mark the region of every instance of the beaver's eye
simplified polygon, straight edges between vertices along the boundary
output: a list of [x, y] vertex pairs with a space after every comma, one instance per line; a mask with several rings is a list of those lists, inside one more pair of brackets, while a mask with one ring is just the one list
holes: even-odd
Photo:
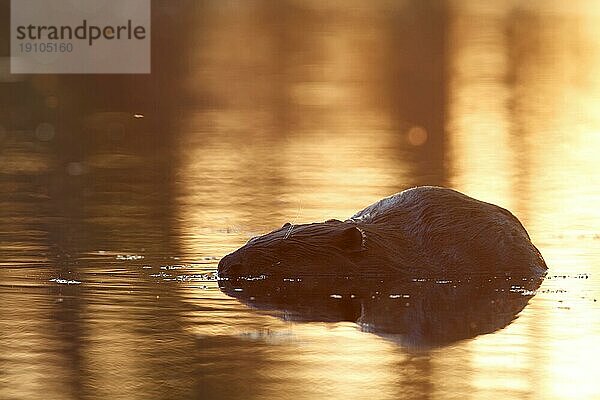
[[363, 244], [364, 236], [363, 232], [358, 228], [354, 226], [343, 229], [342, 231], [334, 233], [333, 241], [333, 245], [339, 249], [352, 252], [364, 250]]

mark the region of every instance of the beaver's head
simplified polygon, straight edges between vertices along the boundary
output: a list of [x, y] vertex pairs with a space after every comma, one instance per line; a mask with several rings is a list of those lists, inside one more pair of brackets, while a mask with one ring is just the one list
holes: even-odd
[[236, 251], [224, 257], [220, 262], [218, 268], [219, 279], [281, 275], [285, 276], [320, 275], [348, 273], [356, 269], [358, 263], [365, 254], [365, 232], [352, 223], [335, 220], [329, 220], [325, 222], [299, 225], [287, 223], [279, 229], [264, 235], [252, 238], [242, 247]]

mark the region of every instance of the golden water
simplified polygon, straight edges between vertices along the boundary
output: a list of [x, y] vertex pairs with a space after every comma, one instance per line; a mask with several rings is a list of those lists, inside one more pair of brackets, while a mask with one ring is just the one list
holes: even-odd
[[[172, 32], [153, 39], [153, 77], [26, 76], [0, 83], [4, 111], [0, 117], [0, 398], [91, 399], [173, 398], [308, 399], [325, 398], [600, 399], [597, 362], [600, 352], [600, 8], [595, 2], [475, 2], [329, 2], [214, 2], [186, 8], [155, 8], [153, 32]], [[549, 274], [537, 294], [511, 325], [497, 332], [436, 349], [414, 351], [388, 338], [363, 332], [353, 323], [291, 323], [245, 306], [221, 293], [212, 279], [219, 258], [243, 244], [251, 236], [293, 222], [345, 218], [383, 196], [420, 184], [444, 185], [507, 208], [520, 218], [549, 265]]]

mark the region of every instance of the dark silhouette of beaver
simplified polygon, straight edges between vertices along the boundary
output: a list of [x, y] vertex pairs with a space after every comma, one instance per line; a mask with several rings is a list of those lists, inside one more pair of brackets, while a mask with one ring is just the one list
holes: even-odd
[[356, 323], [364, 331], [378, 334], [408, 347], [418, 348], [442, 346], [461, 340], [496, 331], [510, 324], [527, 304], [543, 280], [541, 276], [523, 276], [497, 277], [475, 276], [470, 278], [449, 280], [427, 279], [393, 279], [346, 277], [307, 277], [291, 279], [279, 279], [265, 276], [258, 278], [234, 278], [218, 281], [223, 292], [254, 308], [265, 310], [285, 320], [312, 322], [333, 322], [348, 321]]
[[374, 203], [345, 221], [329, 220], [324, 222], [298, 225], [286, 224], [280, 229], [251, 239], [241, 248], [223, 258], [219, 263], [218, 274], [220, 280], [243, 277], [288, 277], [317, 276], [374, 277], [387, 275], [397, 277], [442, 277], [446, 278], [488, 274], [495, 276], [520, 274], [528, 276], [544, 274], [547, 268], [541, 254], [532, 243], [526, 230], [516, 217], [501, 207], [477, 200], [448, 188], [425, 186], [409, 189]]

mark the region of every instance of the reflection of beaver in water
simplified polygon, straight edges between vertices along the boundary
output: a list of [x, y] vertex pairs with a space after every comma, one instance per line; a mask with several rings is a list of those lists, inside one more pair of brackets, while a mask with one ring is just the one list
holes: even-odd
[[410, 347], [422, 347], [439, 346], [497, 331], [512, 322], [534, 294], [543, 279], [538, 276], [524, 276], [498, 277], [477, 275], [469, 278], [453, 279], [413, 279], [346, 277], [306, 277], [291, 279], [264, 278], [232, 278], [219, 281], [219, 286], [223, 292], [254, 308], [264, 310], [286, 320], [310, 322], [354, 322], [364, 331], [383, 335]]
[[221, 260], [218, 271], [220, 279], [235, 278], [242, 276], [370, 276], [391, 275], [399, 277], [413, 277], [434, 276], [444, 277], [491, 273], [496, 275], [529, 274], [543, 274], [547, 268], [541, 254], [531, 242], [527, 232], [517, 218], [501, 207], [474, 199], [451, 189], [435, 187], [416, 187], [380, 200], [345, 221], [331, 220], [325, 222], [299, 225], [286, 224], [281, 228], [265, 235], [253, 238], [244, 246]]

